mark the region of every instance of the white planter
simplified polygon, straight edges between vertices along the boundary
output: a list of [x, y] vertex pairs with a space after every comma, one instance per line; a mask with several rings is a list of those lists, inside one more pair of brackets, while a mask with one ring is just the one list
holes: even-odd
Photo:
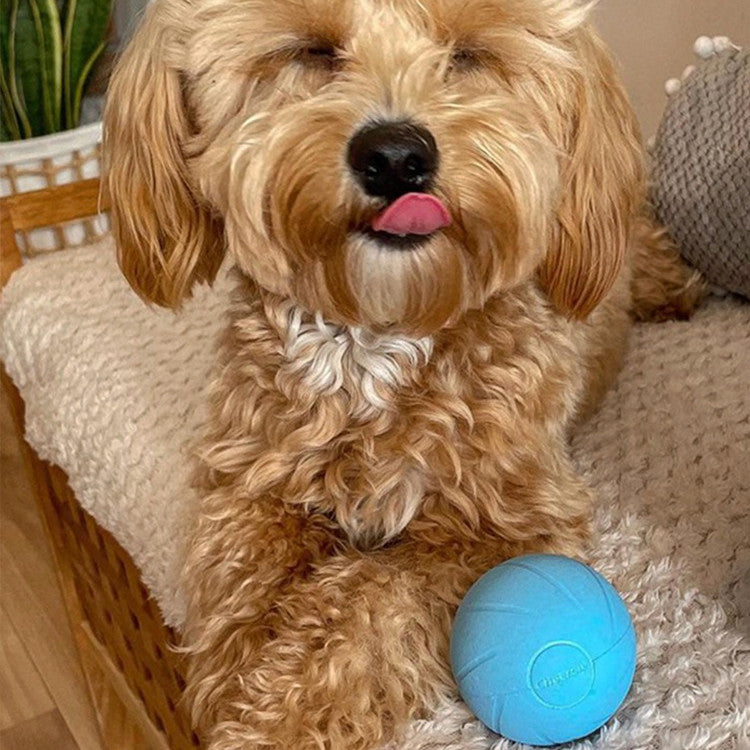
[[[101, 121], [63, 132], [19, 141], [0, 143], [0, 197], [21, 193], [99, 176], [102, 129]], [[107, 216], [73, 222], [61, 227], [40, 229], [29, 232], [18, 232], [17, 237], [22, 254], [29, 257], [34, 255], [80, 245], [92, 241], [106, 232], [108, 228]]]

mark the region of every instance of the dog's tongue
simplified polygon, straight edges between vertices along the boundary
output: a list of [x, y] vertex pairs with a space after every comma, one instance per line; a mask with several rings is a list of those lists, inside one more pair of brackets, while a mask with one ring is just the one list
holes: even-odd
[[411, 234], [426, 235], [451, 224], [451, 217], [445, 205], [437, 198], [431, 195], [423, 193], [408, 193], [399, 198], [373, 219], [372, 228], [376, 231], [380, 231], [398, 235], [406, 235]]

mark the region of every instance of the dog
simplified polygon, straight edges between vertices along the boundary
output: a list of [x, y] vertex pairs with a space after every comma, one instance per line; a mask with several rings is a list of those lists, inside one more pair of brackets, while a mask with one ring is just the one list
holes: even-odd
[[700, 278], [682, 266], [668, 237], [649, 217], [638, 128], [608, 53], [588, 22], [590, 6], [566, 0], [155, 0], [114, 72], [105, 119], [107, 178], [121, 269], [143, 299], [177, 308], [197, 282], [211, 282], [227, 254], [237, 277], [231, 315], [220, 349], [198, 482], [202, 504], [185, 571], [190, 600], [184, 640], [190, 663], [186, 696], [204, 745], [212, 750], [364, 750], [398, 740], [410, 720], [426, 716], [455, 691], [447, 659], [452, 616], [465, 591], [485, 570], [512, 556], [539, 551], [584, 558], [594, 496], [568, 457], [569, 431], [594, 408], [619, 370], [631, 320], [687, 316], [702, 295]]

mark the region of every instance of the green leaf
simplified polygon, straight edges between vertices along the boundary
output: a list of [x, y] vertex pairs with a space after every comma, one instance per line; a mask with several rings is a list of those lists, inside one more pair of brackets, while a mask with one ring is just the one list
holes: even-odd
[[0, 100], [0, 142], [16, 141], [20, 139], [20, 132], [12, 106], [9, 108], [3, 96]]
[[3, 0], [0, 4], [0, 140], [5, 141], [21, 139], [21, 131], [16, 116], [10, 91], [9, 80], [9, 56], [10, 17], [11, 5], [9, 1]]
[[6, 71], [6, 75], [9, 70], [10, 48], [10, 28], [12, 4], [10, 0], [0, 0], [0, 65]]
[[[20, 140], [21, 136], [20, 129], [16, 117], [11, 96], [6, 79], [5, 71], [0, 68], [0, 141]], [[2, 61], [0, 61], [0, 66], [2, 65]]]
[[69, 0], [65, 24], [64, 47], [64, 85], [66, 126], [70, 128], [77, 126], [80, 116], [81, 99], [86, 80], [95, 61], [104, 48], [108, 23], [111, 7], [111, 0]]
[[43, 54], [41, 62], [42, 66], [45, 108], [45, 115], [49, 132], [58, 132], [61, 128], [62, 86], [62, 37], [59, 14], [55, 0], [28, 0], [34, 9], [35, 17], [39, 17], [43, 41]]
[[94, 51], [89, 59], [85, 64], [77, 83], [73, 99], [73, 110], [76, 124], [80, 118], [81, 105], [84, 87], [90, 72], [94, 64], [106, 47], [107, 42], [105, 38], [101, 43]]
[[[24, 137], [28, 138], [33, 135], [31, 122], [26, 109], [26, 103], [23, 91], [19, 84], [19, 67], [16, 55], [16, 37], [18, 29], [19, 0], [11, 0], [11, 5], [8, 34], [9, 84], [10, 92], [16, 112]], [[24, 28], [23, 22], [20, 28]]]
[[56, 6], [49, 0], [15, 0], [11, 17], [11, 63], [14, 67], [14, 74], [11, 81], [11, 91], [16, 107], [21, 103], [29, 122], [33, 135], [55, 132], [60, 128], [60, 95], [62, 53], [59, 22]]

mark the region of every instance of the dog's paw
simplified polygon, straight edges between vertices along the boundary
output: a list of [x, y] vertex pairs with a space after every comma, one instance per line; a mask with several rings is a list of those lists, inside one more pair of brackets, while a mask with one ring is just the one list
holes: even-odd
[[256, 659], [234, 678], [232, 694], [224, 693], [218, 721], [211, 733], [211, 750], [322, 750], [371, 750], [399, 737], [412, 719], [423, 714], [452, 688], [447, 659], [450, 618], [446, 604], [429, 603], [422, 586], [418, 586], [409, 572], [370, 558], [334, 561], [322, 567], [317, 578], [303, 583], [284, 597], [267, 623], [274, 636], [262, 648]]

